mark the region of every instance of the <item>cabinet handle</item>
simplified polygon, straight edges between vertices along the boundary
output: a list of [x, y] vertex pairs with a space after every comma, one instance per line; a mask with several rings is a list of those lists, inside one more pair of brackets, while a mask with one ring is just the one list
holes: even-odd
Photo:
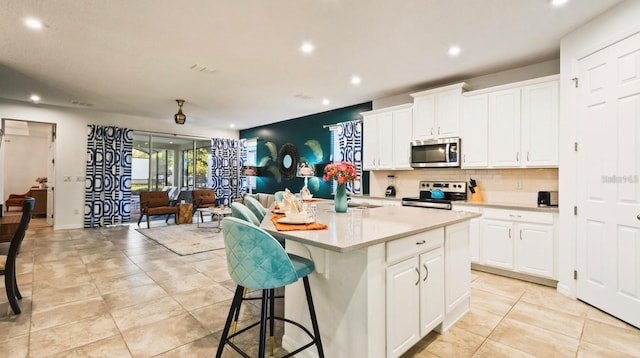
[[519, 161], [519, 152], [516, 152], [516, 161]]
[[433, 135], [433, 127], [431, 127], [430, 131], [430, 135]]
[[528, 159], [526, 159], [528, 163], [530, 159], [529, 158], [529, 150], [527, 153], [527, 157], [526, 158]]
[[423, 240], [415, 243], [417, 244], [415, 245], [421, 245], [427, 243], [425, 242], [427, 241]]
[[637, 217], [638, 220], [640, 220], [640, 214], [638, 214]]
[[415, 284], [417, 286], [420, 282], [420, 272], [418, 268], [416, 267], [415, 269], [418, 275], [418, 279]]
[[425, 265], [427, 264], [423, 264], [424, 269], [425, 267], [426, 274], [423, 280], [423, 282], [427, 282], [426, 281], [428, 278], [429, 274], [429, 270], [427, 266]]
[[519, 235], [520, 240], [522, 240], [522, 230], [520, 230]]
[[464, 154], [463, 157], [463, 162], [466, 163], [467, 162], [466, 159], [466, 154]]
[[440, 127], [439, 125], [437, 130], [438, 136], [440, 133]]
[[511, 238], [511, 228], [509, 228], [509, 230], [508, 237]]

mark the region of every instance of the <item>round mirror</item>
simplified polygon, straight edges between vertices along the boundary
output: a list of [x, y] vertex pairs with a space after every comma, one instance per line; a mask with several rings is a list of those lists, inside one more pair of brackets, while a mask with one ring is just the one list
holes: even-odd
[[288, 154], [286, 154], [283, 158], [283, 159], [282, 163], [284, 168], [291, 168], [292, 164], [292, 157]]

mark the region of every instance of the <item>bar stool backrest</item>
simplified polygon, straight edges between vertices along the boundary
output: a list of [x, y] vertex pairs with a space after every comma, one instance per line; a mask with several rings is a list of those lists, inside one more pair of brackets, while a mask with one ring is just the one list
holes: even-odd
[[256, 226], [260, 226], [260, 221], [251, 211], [248, 207], [241, 203], [234, 202], [230, 205], [232, 213], [232, 216], [246, 221]]

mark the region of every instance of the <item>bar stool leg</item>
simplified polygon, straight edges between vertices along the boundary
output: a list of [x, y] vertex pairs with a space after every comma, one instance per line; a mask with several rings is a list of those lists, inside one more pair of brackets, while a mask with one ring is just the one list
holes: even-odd
[[[231, 330], [231, 335], [235, 334], [237, 329], [237, 325], [239, 318], [240, 311], [240, 307], [239, 305], [237, 310], [236, 310], [234, 319], [232, 323]], [[244, 300], [249, 291], [247, 288], [244, 288], [242, 296], [243, 301]], [[233, 338], [231, 340], [233, 343]]]
[[222, 334], [216, 355], [216, 358], [221, 358], [223, 351], [228, 339], [229, 331], [232, 321], [236, 311], [238, 311], [242, 301], [242, 295], [244, 287], [238, 285], [235, 292], [229, 312]]
[[269, 298], [267, 288], [262, 291], [262, 306], [261, 311], [260, 332], [259, 351], [258, 358], [264, 358], [265, 354], [266, 327], [267, 321], [267, 307]]
[[271, 289], [269, 290], [270, 302], [270, 323], [269, 321], [270, 327], [270, 335], [269, 339], [270, 345], [270, 355], [273, 356], [274, 354], [275, 337], [274, 339], [275, 323], [275, 289]]
[[324, 353], [321, 340], [321, 337], [317, 321], [317, 319], [313, 302], [309, 283], [308, 276], [304, 276], [303, 281], [311, 318], [315, 339], [314, 339], [318, 352], [319, 358], [324, 358]]

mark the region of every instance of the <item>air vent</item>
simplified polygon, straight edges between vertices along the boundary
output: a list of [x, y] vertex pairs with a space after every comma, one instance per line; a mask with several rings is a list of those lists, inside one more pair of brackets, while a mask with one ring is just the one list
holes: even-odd
[[79, 101], [75, 100], [73, 100], [69, 102], [73, 105], [75, 105], [85, 107], [92, 107], [93, 105], [94, 104]]
[[206, 74], [213, 74], [217, 72], [217, 69], [212, 68], [205, 66], [197, 64], [195, 64], [189, 67], [192, 71], [201, 73]]
[[303, 94], [298, 94], [294, 95], [294, 97], [300, 99], [304, 100], [308, 100], [313, 98], [314, 97]]

